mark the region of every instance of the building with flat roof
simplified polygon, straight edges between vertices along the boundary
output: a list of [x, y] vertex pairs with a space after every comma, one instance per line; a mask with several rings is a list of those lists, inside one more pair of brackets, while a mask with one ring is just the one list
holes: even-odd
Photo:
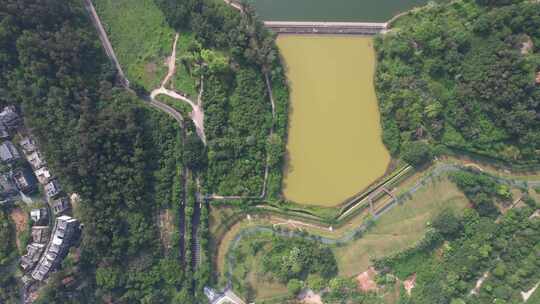
[[47, 198], [49, 201], [54, 198], [61, 193], [61, 188], [57, 180], [52, 180], [44, 186], [44, 188]]
[[26, 254], [21, 257], [20, 265], [24, 271], [28, 270], [32, 268], [36, 265], [39, 260], [41, 255], [45, 248], [45, 244], [34, 243], [27, 245], [27, 250]]
[[18, 151], [11, 141], [6, 141], [0, 145], [0, 159], [4, 162], [8, 163], [13, 162], [19, 159], [20, 159], [20, 155]]
[[43, 157], [39, 151], [34, 151], [27, 154], [26, 153], [26, 158], [34, 170], [38, 169], [46, 165], [46, 162]]
[[51, 204], [51, 207], [55, 215], [58, 215], [63, 213], [69, 210], [71, 207], [69, 200], [67, 197], [61, 197], [61, 198], [53, 200]]
[[6, 174], [0, 174], [0, 205], [10, 202], [16, 197], [19, 193], [15, 185], [10, 177]]
[[45, 185], [49, 182], [52, 177], [52, 176], [48, 168], [46, 167], [42, 167], [34, 171], [34, 173], [36, 176], [40, 184]]
[[40, 222], [46, 223], [48, 219], [48, 210], [45, 208], [40, 208], [38, 209], [32, 209], [30, 213], [32, 221], [35, 223], [42, 223]]
[[33, 241], [34, 243], [45, 244], [48, 242], [50, 235], [50, 230], [48, 226], [33, 226], [32, 229], [32, 235]]
[[37, 188], [36, 181], [34, 177], [28, 170], [23, 169], [19, 169], [15, 171], [13, 175], [13, 179], [18, 189], [22, 192], [27, 194], [32, 192], [36, 190]]
[[48, 277], [49, 273], [58, 267], [66, 255], [79, 229], [79, 222], [77, 219], [64, 215], [57, 218], [53, 233], [44, 253], [32, 273], [32, 278], [39, 281], [43, 281]]
[[25, 137], [21, 139], [19, 143], [22, 148], [24, 153], [29, 153], [33, 152], [37, 150], [37, 145], [33, 138], [29, 137]]
[[5, 125], [8, 129], [12, 130], [18, 128], [22, 121], [16, 110], [15, 106], [6, 106], [0, 113], [0, 124], [1, 124]]
[[10, 138], [10, 134], [6, 126], [0, 123], [0, 139], [5, 139], [3, 140]]

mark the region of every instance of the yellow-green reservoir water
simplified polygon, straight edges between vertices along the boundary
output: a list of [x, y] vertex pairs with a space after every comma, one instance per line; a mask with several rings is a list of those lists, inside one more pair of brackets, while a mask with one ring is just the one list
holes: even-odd
[[287, 147], [288, 151], [288, 164], [285, 169], [284, 194], [286, 198], [297, 203], [326, 206], [336, 206], [349, 197], [359, 192], [384, 174], [391, 157], [382, 143], [378, 107], [373, 84], [373, 78], [375, 66], [375, 57], [371, 37], [345, 36], [284, 35], [278, 37], [278, 45], [287, 65], [288, 77], [291, 87], [291, 112], [289, 120], [290, 127]]

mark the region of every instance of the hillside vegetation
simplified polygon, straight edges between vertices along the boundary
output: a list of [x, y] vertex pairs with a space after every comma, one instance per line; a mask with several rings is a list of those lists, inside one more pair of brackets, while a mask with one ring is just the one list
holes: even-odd
[[[502, 186], [486, 175], [470, 172], [460, 172], [453, 175], [452, 179], [474, 204], [474, 209], [466, 209], [462, 216], [448, 211], [441, 213], [431, 224], [432, 229], [418, 246], [391, 257], [381, 259], [375, 263], [382, 275], [390, 273], [402, 279], [416, 274], [416, 285], [410, 297], [402, 297], [400, 303], [430, 304], [434, 303], [453, 304], [523, 303], [521, 291], [529, 291], [540, 281], [540, 264], [538, 257], [540, 246], [540, 220], [532, 215], [540, 205], [526, 196], [523, 203], [501, 215], [495, 205], [508, 207], [511, 203], [511, 198], [497, 190]], [[479, 279], [484, 276], [485, 280], [479, 285]]]
[[[281, 169], [285, 147], [284, 140], [287, 123], [288, 91], [273, 35], [268, 32], [257, 18], [252, 8], [247, 7], [242, 14], [227, 5], [223, 1], [205, 0], [188, 0], [184, 1], [164, 0], [154, 0], [163, 12], [170, 26], [179, 32], [192, 34], [196, 41], [187, 49], [189, 53], [182, 55], [181, 63], [189, 73], [202, 74], [205, 78], [203, 99], [205, 112], [205, 127], [208, 140], [207, 153], [197, 169], [202, 173], [204, 186], [207, 192], [223, 195], [238, 195], [259, 196], [263, 188], [265, 166], [268, 157], [270, 167], [269, 186], [269, 194], [275, 196], [281, 193]], [[277, 118], [273, 122], [271, 103], [264, 75], [268, 76], [273, 89]], [[202, 68], [197, 67], [196, 62], [214, 63]], [[269, 136], [272, 127], [274, 127], [274, 136]]]
[[135, 1], [125, 0], [93, 0], [95, 7], [106, 30], [120, 62], [129, 80], [138, 84], [149, 90], [158, 87], [166, 72], [165, 58], [169, 56], [174, 36], [174, 30], [167, 25], [164, 15], [152, 0], [139, 0]]
[[539, 162], [540, 158], [540, 84], [534, 82], [536, 75], [540, 70], [540, 3], [529, 1], [484, 1], [460, 0], [445, 4], [432, 4], [397, 20], [390, 33], [377, 38], [375, 44], [379, 63], [376, 76], [376, 89], [378, 94], [384, 132], [383, 141], [394, 155], [408, 153], [416, 147], [411, 142], [429, 142], [432, 146], [447, 147], [477, 153], [515, 163]]
[[[70, 254], [59, 271], [51, 275], [47, 288], [42, 290], [37, 303], [101, 303], [113, 298], [116, 303], [133, 303], [141, 301], [152, 303], [162, 299], [170, 301], [182, 290], [182, 271], [175, 256], [166, 256], [161, 252], [154, 215], [159, 207], [171, 205], [177, 154], [182, 152], [174, 146], [179, 132], [173, 121], [164, 114], [150, 110], [135, 98], [114, 86], [115, 72], [103, 51], [81, 1], [70, 0], [60, 1], [9, 0], [0, 2], [0, 99], [3, 104], [14, 104], [20, 107], [26, 123], [38, 140], [51, 171], [60, 179], [67, 193], [77, 192], [82, 199], [77, 211], [85, 228], [77, 256]], [[66, 287], [61, 281], [68, 276], [74, 279], [74, 284]], [[1, 246], [12, 246], [3, 241]], [[1, 284], [9, 284], [9, 278]]]
[[2, 274], [0, 277], [0, 303], [13, 304], [18, 303], [18, 288], [16, 280], [10, 264], [14, 261], [16, 251], [15, 248], [14, 236], [15, 236], [13, 224], [10, 219], [8, 210], [3, 205], [0, 209], [0, 274]]

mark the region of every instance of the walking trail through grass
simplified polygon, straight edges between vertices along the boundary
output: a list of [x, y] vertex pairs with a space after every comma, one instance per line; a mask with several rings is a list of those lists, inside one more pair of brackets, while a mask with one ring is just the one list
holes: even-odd
[[198, 100], [196, 103], [191, 100], [183, 94], [166, 88], [166, 86], [174, 75], [176, 70], [176, 52], [179, 36], [178, 32], [175, 37], [172, 49], [172, 53], [168, 60], [168, 71], [159, 88], [155, 89], [151, 92], [150, 97], [153, 101], [156, 101], [156, 97], [163, 94], [172, 98], [180, 100], [190, 105], [192, 109], [190, 116], [196, 128], [196, 132], [204, 144], [206, 145], [206, 138], [204, 128], [204, 111], [202, 107], [202, 97], [204, 86], [203, 78], [201, 75], [200, 90]]
[[[244, 237], [248, 240], [256, 235], [268, 233], [286, 236], [302, 236], [295, 232], [282, 232], [273, 230], [272, 226], [276, 224], [295, 230], [307, 231], [309, 234], [317, 236], [315, 239], [331, 246], [338, 263], [339, 274], [345, 276], [353, 276], [368, 268], [372, 259], [390, 255], [403, 250], [412, 246], [422, 238], [426, 231], [427, 223], [445, 208], [451, 208], [459, 212], [469, 206], [469, 201], [461, 191], [446, 177], [447, 173], [469, 167], [470, 160], [466, 160], [451, 158], [445, 158], [437, 162], [434, 166], [402, 182], [400, 195], [409, 195], [409, 200], [401, 204], [395, 204], [390, 208], [383, 207], [387, 212], [377, 220], [375, 226], [366, 232], [360, 237], [351, 239], [347, 237], [348, 232], [340, 231], [331, 231], [312, 224], [289, 220], [285, 217], [277, 217], [272, 214], [243, 217], [239, 217], [235, 224], [230, 225], [228, 230], [217, 242], [217, 270], [222, 274], [228, 273], [234, 276], [243, 273], [237, 271], [234, 265], [229, 264], [227, 255], [244, 243]], [[540, 184], [540, 179], [534, 178], [537, 173], [512, 173], [506, 170], [503, 177], [491, 167], [478, 164], [473, 168], [485, 172], [500, 182], [507, 182], [517, 187], [525, 185], [534, 187]], [[246, 271], [246, 278], [253, 289], [265, 291], [256, 294], [265, 298], [282, 295], [285, 286], [274, 286], [247, 266]], [[361, 213], [356, 217], [366, 219]], [[349, 230], [354, 228], [346, 224]]]

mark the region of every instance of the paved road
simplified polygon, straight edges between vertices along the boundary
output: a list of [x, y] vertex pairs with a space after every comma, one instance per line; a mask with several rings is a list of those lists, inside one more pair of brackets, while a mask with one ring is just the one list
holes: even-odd
[[91, 0], [84, 0], [85, 7], [88, 12], [92, 22], [98, 32], [99, 37], [105, 50], [107, 55], [113, 63], [118, 71], [118, 75], [122, 85], [126, 88], [129, 88], [129, 82], [124, 73], [115, 54], [114, 50], [103, 27], [99, 17], [95, 9]]
[[[84, 0], [85, 7], [98, 33], [99, 38], [106, 53], [109, 58], [117, 70], [119, 79], [122, 86], [134, 94], [134, 92], [130, 87], [130, 82], [126, 77], [118, 60], [106, 32], [94, 7], [91, 0]], [[166, 113], [172, 117], [183, 127], [183, 118], [181, 114], [173, 108], [159, 101], [155, 100], [149, 96], [142, 98], [150, 105], [157, 109]]]
[[202, 98], [204, 87], [204, 79], [201, 75], [200, 90], [197, 102], [196, 104], [186, 96], [173, 90], [167, 89], [166, 86], [175, 74], [176, 68], [176, 55], [177, 43], [180, 35], [177, 33], [174, 40], [171, 55], [168, 60], [168, 72], [166, 76], [163, 80], [160, 87], [153, 90], [150, 95], [150, 99], [152, 102], [161, 103], [155, 99], [160, 95], [165, 95], [175, 99], [180, 100], [188, 104], [192, 108], [192, 112], [190, 114], [192, 120], [195, 126], [197, 134], [205, 146], [206, 144], [206, 139], [204, 127], [204, 111], [202, 105]]
[[[344, 245], [354, 240], [357, 235], [366, 231], [368, 225], [363, 223], [352, 229], [341, 237], [337, 238], [326, 237], [314, 235], [305, 235], [296, 231], [277, 231], [265, 225], [259, 225], [246, 228], [237, 233], [227, 250], [232, 251], [238, 246], [242, 239], [253, 234], [264, 233], [272, 233], [284, 237], [299, 237], [319, 242], [326, 245]], [[465, 167], [459, 165], [442, 163], [436, 163], [431, 172], [419, 180], [406, 191], [379, 210], [374, 215], [373, 220], [377, 220], [383, 215], [399, 204], [406, 204], [408, 196], [414, 194], [422, 188], [430, 184], [431, 181], [445, 174], [460, 171]], [[500, 183], [509, 184], [516, 186], [527, 186], [534, 187], [540, 184], [540, 180], [529, 181], [525, 181], [508, 177], [501, 177], [490, 175], [490, 177]], [[234, 268], [234, 261], [229, 256], [227, 263], [228, 278], [231, 279]]]

